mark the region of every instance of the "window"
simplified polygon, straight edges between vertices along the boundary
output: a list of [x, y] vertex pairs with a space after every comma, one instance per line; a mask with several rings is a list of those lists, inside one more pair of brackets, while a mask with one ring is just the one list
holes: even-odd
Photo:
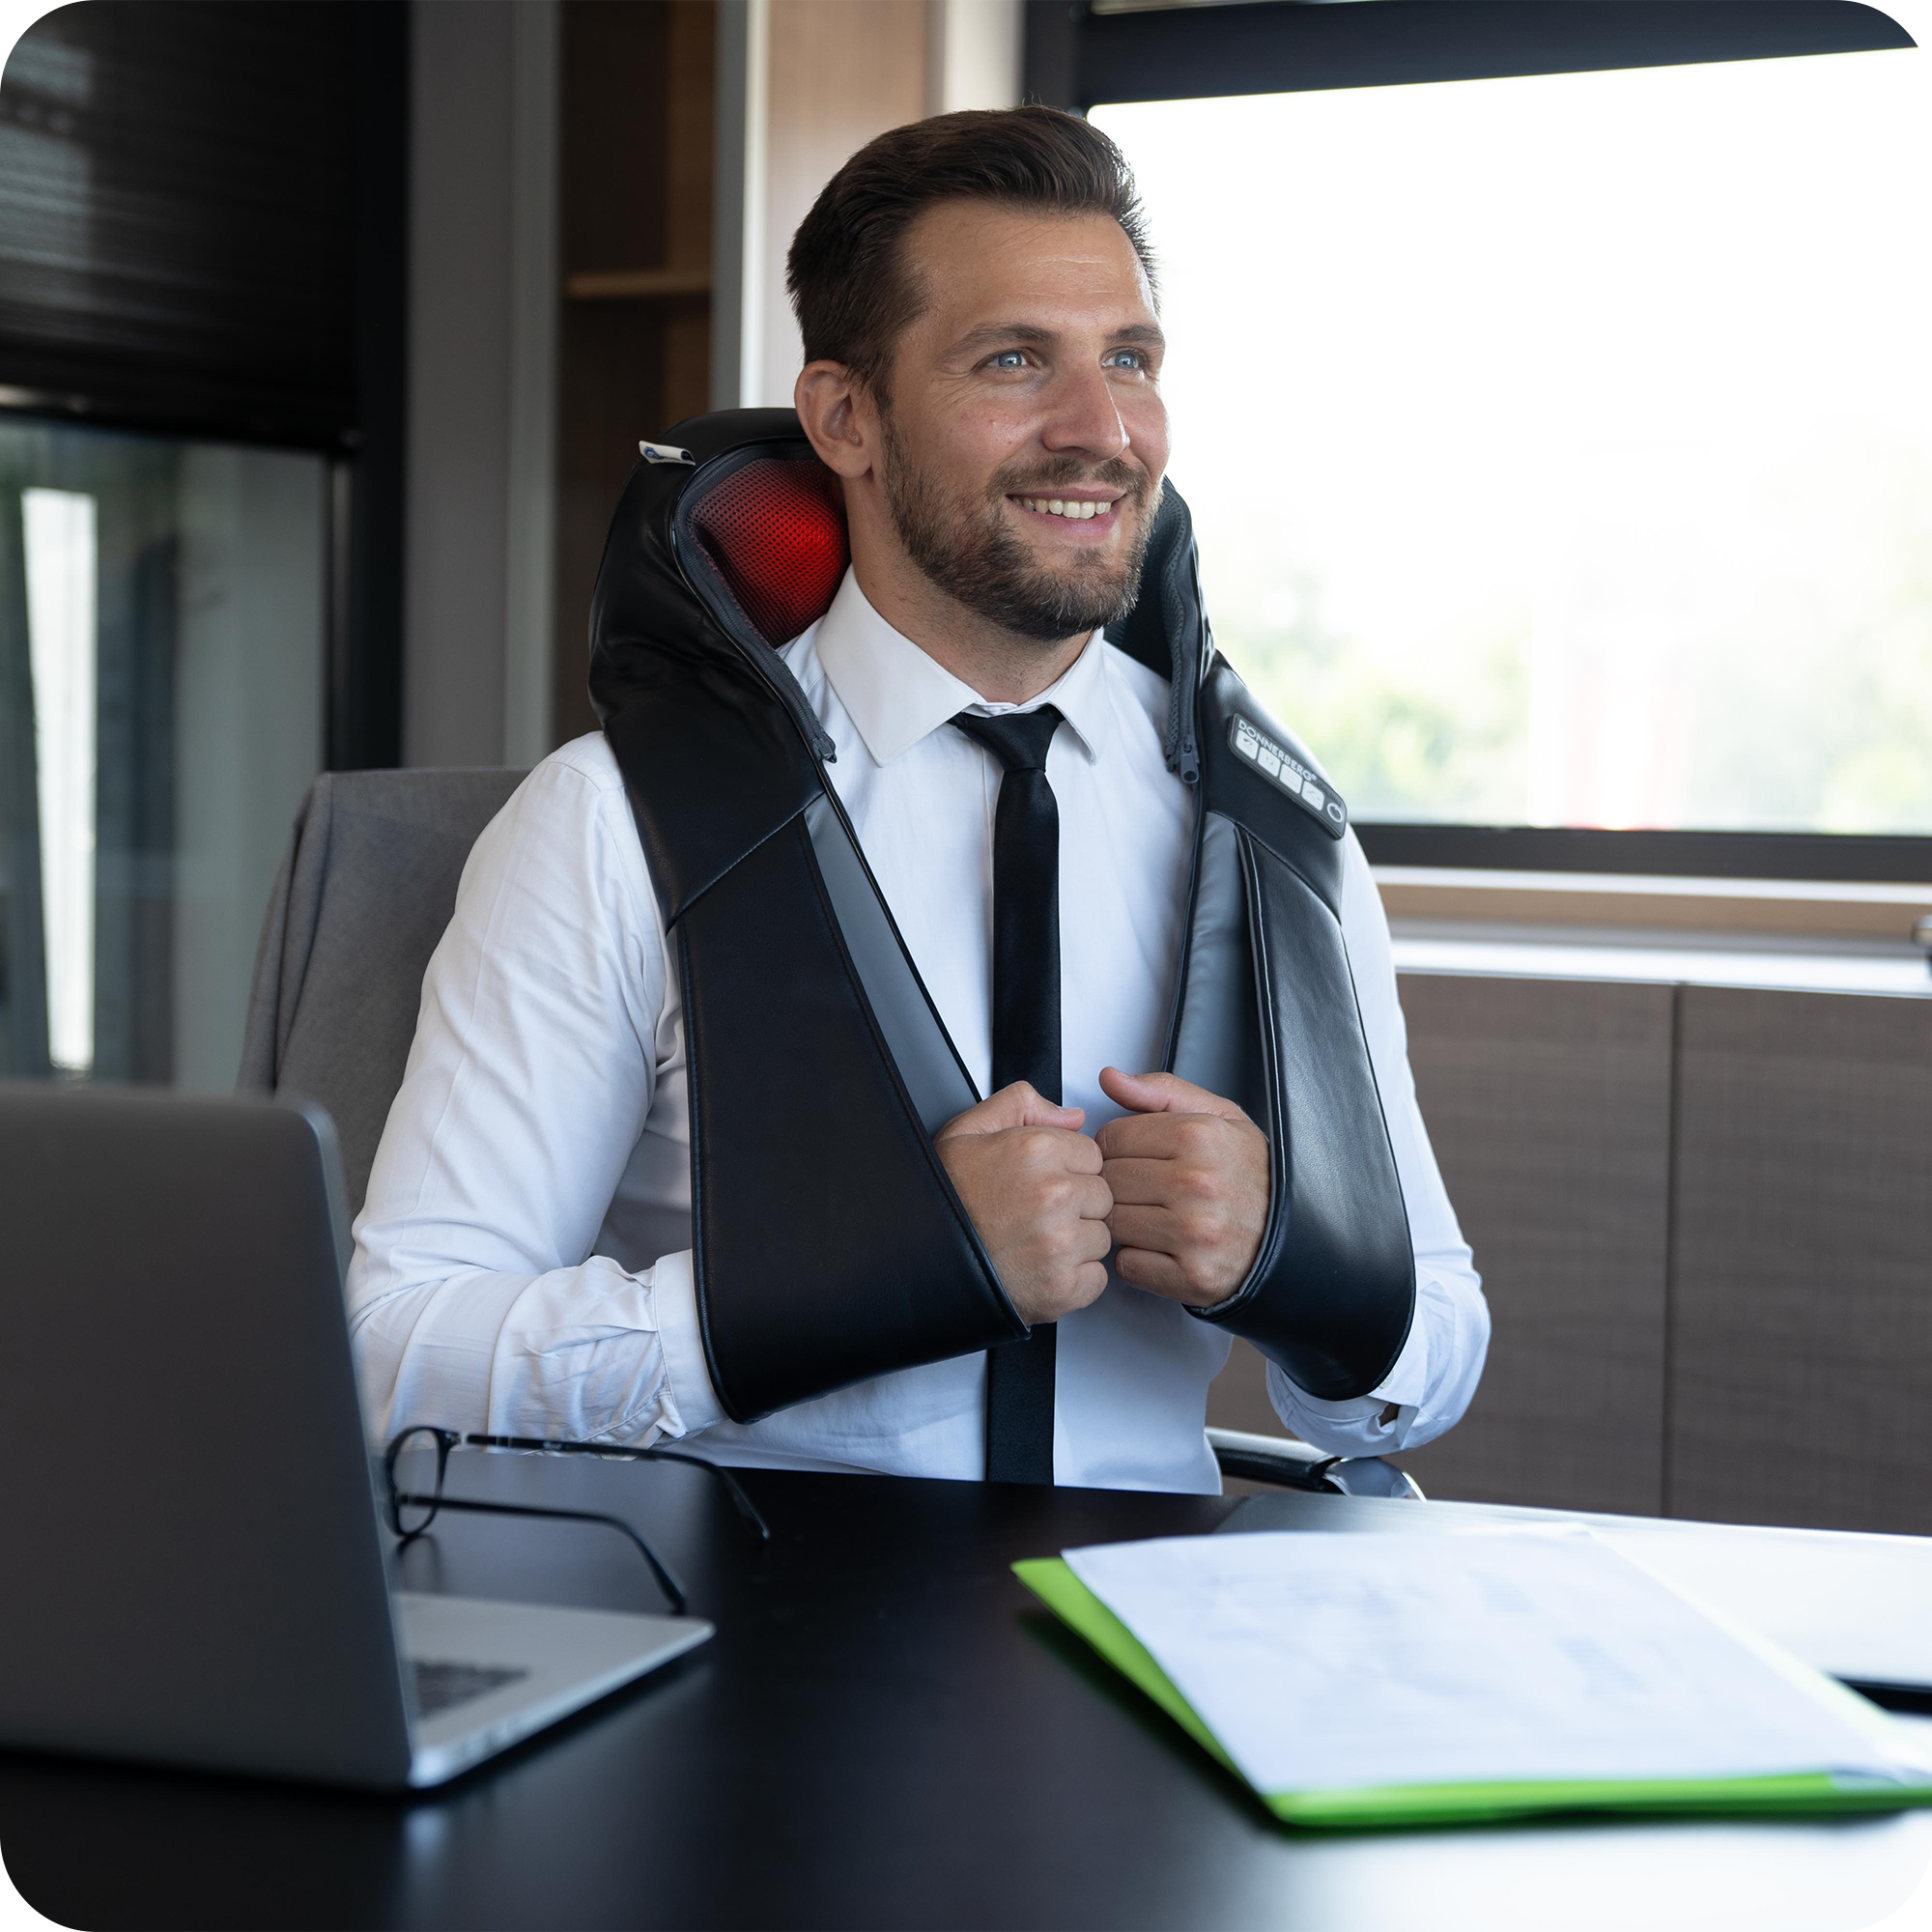
[[205, 1093], [233, 1090], [262, 915], [297, 808], [322, 764], [328, 463], [319, 455], [0, 420], [0, 1073], [166, 1081]]
[[1257, 693], [1327, 764], [1377, 856], [1474, 862], [1444, 840], [1393, 850], [1374, 824], [1864, 836], [1761, 842], [1808, 851], [1864, 848], [1878, 877], [1923, 876], [1932, 824], [1932, 257], [1920, 244], [1932, 162], [1924, 55], [1891, 50], [1093, 106], [1135, 164], [1162, 265], [1175, 480], [1195, 510], [1216, 633]]

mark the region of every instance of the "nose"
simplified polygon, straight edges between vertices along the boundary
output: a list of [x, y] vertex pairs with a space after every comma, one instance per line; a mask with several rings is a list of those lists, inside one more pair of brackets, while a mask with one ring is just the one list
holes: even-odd
[[1096, 365], [1067, 370], [1056, 384], [1052, 407], [1042, 433], [1042, 442], [1050, 451], [1081, 454], [1099, 462], [1121, 456], [1129, 445], [1130, 438], [1105, 371]]

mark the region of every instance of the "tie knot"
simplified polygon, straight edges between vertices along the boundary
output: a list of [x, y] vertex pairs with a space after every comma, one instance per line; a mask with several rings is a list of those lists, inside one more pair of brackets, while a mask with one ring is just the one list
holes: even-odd
[[1032, 711], [988, 717], [970, 713], [957, 714], [951, 723], [996, 756], [1007, 772], [1043, 770], [1052, 739], [1063, 716], [1053, 705], [1042, 705]]

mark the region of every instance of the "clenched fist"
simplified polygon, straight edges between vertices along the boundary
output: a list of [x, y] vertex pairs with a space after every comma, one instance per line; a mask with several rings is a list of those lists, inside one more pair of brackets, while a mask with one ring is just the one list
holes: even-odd
[[933, 1138], [938, 1153], [1017, 1312], [1029, 1325], [1055, 1321], [1095, 1300], [1106, 1285], [1105, 1260], [1112, 1242], [1107, 1218], [1115, 1200], [1101, 1177], [1102, 1154], [1094, 1140], [1078, 1132], [1085, 1111], [1048, 1103], [1026, 1082], [1012, 1084], [946, 1123]]
[[1100, 1085], [1111, 1100], [1135, 1111], [1103, 1124], [1095, 1139], [1105, 1161], [1100, 1171], [1113, 1199], [1114, 1267], [1123, 1281], [1184, 1304], [1207, 1308], [1236, 1291], [1252, 1268], [1265, 1228], [1270, 1189], [1270, 1151], [1266, 1138], [1236, 1105], [1166, 1072], [1134, 1076], [1109, 1066], [1100, 1073]]

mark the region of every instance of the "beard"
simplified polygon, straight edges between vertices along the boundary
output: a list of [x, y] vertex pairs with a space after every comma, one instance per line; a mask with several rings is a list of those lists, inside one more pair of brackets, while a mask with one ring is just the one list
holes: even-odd
[[[884, 496], [896, 535], [913, 561], [933, 585], [967, 609], [1014, 636], [1054, 644], [1123, 619], [1135, 605], [1151, 528], [1146, 472], [1117, 458], [1092, 465], [1070, 456], [1030, 467], [1013, 464], [997, 472], [978, 501], [951, 498], [935, 478], [913, 460], [889, 408], [881, 411]], [[1046, 497], [1079, 484], [1122, 491], [1117, 512], [1130, 520], [1131, 537], [1123, 556], [1075, 551], [1057, 569], [1039, 563], [1006, 521], [1002, 503], [1009, 495]]]

